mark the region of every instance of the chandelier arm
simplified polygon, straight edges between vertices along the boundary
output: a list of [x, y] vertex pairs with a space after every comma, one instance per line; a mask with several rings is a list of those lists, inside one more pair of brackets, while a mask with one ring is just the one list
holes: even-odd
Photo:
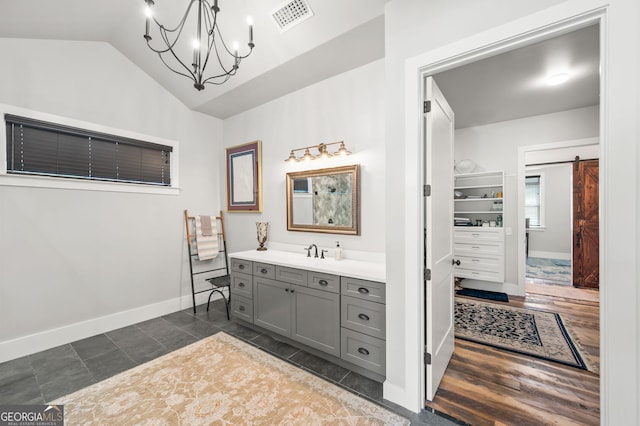
[[[189, 73], [189, 77], [195, 82], [197, 81], [197, 77], [193, 71], [191, 71], [191, 68], [184, 64], [172, 49], [169, 51], [172, 55], [181, 66]], [[178, 74], [185, 75], [175, 70], [170, 66], [167, 63], [164, 59], [160, 53], [159, 55], [163, 63], [173, 71]]]
[[[195, 83], [196, 81], [195, 77], [192, 72], [187, 69], [188, 73], [190, 74], [186, 74], [176, 70], [166, 62], [162, 56], [162, 55], [158, 54], [158, 55], [163, 63], [164, 63], [166, 67], [176, 74], [184, 76], [190, 79]], [[183, 63], [179, 60], [178, 60], [182, 66], [186, 68]]]
[[[236, 51], [232, 52], [225, 42], [217, 22], [217, 15], [219, 11], [216, 4], [212, 7], [209, 0], [198, 0], [197, 31], [197, 38], [199, 45], [198, 49], [193, 51], [193, 63], [189, 66], [179, 58], [174, 49], [177, 45], [196, 0], [190, 0], [188, 7], [176, 27], [172, 28], [167, 28], [160, 24], [155, 17], [151, 17], [157, 28], [166, 49], [157, 49], [152, 46], [148, 28], [146, 36], [148, 49], [158, 54], [163, 64], [173, 72], [190, 79], [198, 90], [202, 90], [205, 83], [219, 85], [223, 84], [236, 74], [241, 60], [249, 56], [252, 52], [254, 45], [251, 39], [248, 44], [249, 50], [246, 55], [241, 55]], [[220, 74], [204, 78], [205, 70], [212, 56], [213, 49], [220, 69]], [[233, 60], [233, 67], [225, 67], [222, 56], [225, 51]], [[207, 37], [207, 52], [203, 51], [202, 29], [204, 29]], [[170, 64], [163, 55], [170, 51], [175, 60]]]
[[[217, 16], [217, 12], [212, 13], [209, 9], [205, 15], [205, 19], [207, 28], [211, 28], [211, 30], [207, 32], [207, 53], [205, 57], [204, 62], [202, 65], [201, 70], [202, 74], [204, 74], [205, 69], [208, 63], [209, 58], [212, 47], [215, 46], [215, 36], [214, 29], [216, 28]], [[213, 14], [213, 25], [211, 25], [212, 21], [211, 14]], [[208, 6], [208, 4], [205, 0], [205, 2]], [[220, 63], [221, 67], [223, 65]]]

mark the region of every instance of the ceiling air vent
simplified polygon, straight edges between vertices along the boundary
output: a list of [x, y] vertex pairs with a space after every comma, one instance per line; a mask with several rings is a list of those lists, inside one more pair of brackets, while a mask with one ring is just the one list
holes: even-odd
[[284, 32], [312, 17], [314, 14], [307, 0], [293, 0], [279, 5], [272, 13], [273, 18], [281, 32]]

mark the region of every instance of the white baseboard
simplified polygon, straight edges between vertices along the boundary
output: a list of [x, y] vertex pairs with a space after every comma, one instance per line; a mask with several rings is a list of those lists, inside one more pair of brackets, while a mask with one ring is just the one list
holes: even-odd
[[571, 254], [569, 253], [558, 252], [536, 251], [530, 250], [528, 256], [530, 257], [550, 259], [571, 260]]
[[[0, 342], [0, 363], [65, 344], [158, 317], [182, 310], [193, 306], [192, 297], [190, 293], [181, 297], [99, 317], [61, 327], [40, 332], [6, 341]], [[209, 293], [196, 294], [196, 305], [206, 303]], [[220, 294], [215, 294], [212, 300], [220, 299]]]

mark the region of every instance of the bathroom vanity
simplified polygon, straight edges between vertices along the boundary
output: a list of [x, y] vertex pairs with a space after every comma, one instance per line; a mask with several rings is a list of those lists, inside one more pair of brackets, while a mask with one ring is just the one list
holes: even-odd
[[260, 251], [252, 250], [230, 254], [231, 286], [231, 302], [230, 311], [233, 319], [247, 323], [262, 331], [267, 331], [275, 337], [376, 380], [383, 381], [385, 373], [385, 267], [379, 263], [347, 259], [340, 261], [310, 257], [301, 254], [276, 250]]

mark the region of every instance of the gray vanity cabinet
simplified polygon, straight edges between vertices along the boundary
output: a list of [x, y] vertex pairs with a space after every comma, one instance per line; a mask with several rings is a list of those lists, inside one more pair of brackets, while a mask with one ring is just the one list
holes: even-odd
[[230, 313], [234, 317], [317, 350], [322, 354], [328, 354], [339, 360], [347, 361], [350, 368], [354, 365], [365, 370], [356, 370], [364, 374], [373, 373], [372, 378], [383, 379], [385, 372], [386, 333], [385, 328], [385, 287], [384, 283], [265, 263], [231, 258], [231, 302]]
[[291, 284], [260, 277], [254, 276], [254, 324], [282, 335], [289, 337], [291, 336], [291, 313], [292, 309], [291, 292]]
[[291, 338], [321, 351], [340, 357], [340, 294], [298, 286], [292, 286], [296, 288], [293, 294], [293, 316], [292, 333]]

